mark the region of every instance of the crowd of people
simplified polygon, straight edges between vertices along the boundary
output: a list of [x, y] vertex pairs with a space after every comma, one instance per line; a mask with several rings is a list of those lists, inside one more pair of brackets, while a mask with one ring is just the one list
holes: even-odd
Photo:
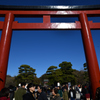
[[[72, 86], [68, 86], [68, 84], [66, 84], [62, 86], [52, 86], [52, 87], [50, 86], [44, 87], [40, 85], [35, 86], [33, 83], [29, 83], [26, 87], [26, 84], [25, 83], [21, 83], [21, 86], [19, 86], [15, 88], [14, 86], [10, 86], [7, 88], [3, 88], [0, 92], [0, 100], [48, 100], [48, 96], [49, 98], [49, 100], [77, 100], [77, 94], [79, 95], [78, 100], [92, 100], [91, 94], [90, 90], [91, 91], [89, 86], [85, 85], [84, 86], [78, 85], [78, 86], [76, 85]], [[99, 88], [98, 91], [100, 90]], [[99, 100], [98, 98], [97, 100]]]

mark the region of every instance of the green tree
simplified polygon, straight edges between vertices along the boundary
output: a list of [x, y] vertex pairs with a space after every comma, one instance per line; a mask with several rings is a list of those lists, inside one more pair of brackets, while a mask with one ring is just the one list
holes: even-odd
[[28, 83], [32, 82], [36, 84], [36, 76], [35, 69], [34, 69], [28, 65], [22, 65], [18, 68], [19, 70], [19, 75], [16, 76], [15, 81], [17, 81], [17, 83], [24, 82]]
[[61, 63], [60, 62], [59, 66], [63, 74], [62, 76], [63, 82], [63, 83], [70, 82], [72, 83], [70, 84], [75, 84], [75, 78], [72, 72], [73, 72], [72, 66], [71, 62], [67, 62], [65, 61]]
[[53, 73], [53, 71], [54, 73], [57, 68], [57, 66], [51, 66], [47, 69], [46, 74], [48, 75], [52, 75]]
[[80, 84], [82, 85], [86, 83], [85, 79], [84, 78], [84, 70], [79, 71], [74, 69], [73, 72], [74, 78], [75, 76], [75, 81], [77, 85]]
[[83, 66], [85, 71], [89, 70], [88, 69], [87, 67], [87, 63], [84, 63]]
[[62, 77], [61, 77], [63, 73], [62, 73], [61, 69], [57, 69], [57, 66], [50, 66], [47, 70], [47, 72], [46, 73], [49, 80], [48, 85], [56, 85], [58, 81], [61, 83], [62, 83]]
[[48, 79], [46, 72], [45, 74], [44, 74], [39, 78], [41, 82], [41, 85], [44, 85], [44, 79]]
[[71, 62], [67, 62], [65, 61], [61, 63], [60, 62], [59, 66], [61, 70], [62, 70], [64, 74], [70, 74], [68, 75], [72, 74], [73, 71]]
[[56, 69], [54, 73], [53, 74], [55, 78], [55, 81], [58, 82], [58, 80], [61, 84], [62, 83], [62, 79], [63, 71], [62, 73], [61, 69]]
[[83, 64], [84, 70], [84, 80], [86, 80], [86, 82], [89, 82], [89, 77], [88, 72], [87, 63], [85, 63]]
[[47, 77], [49, 80], [48, 85], [51, 85], [55, 83], [55, 75], [54, 74], [57, 68], [57, 66], [51, 66], [47, 69], [46, 73], [47, 75]]

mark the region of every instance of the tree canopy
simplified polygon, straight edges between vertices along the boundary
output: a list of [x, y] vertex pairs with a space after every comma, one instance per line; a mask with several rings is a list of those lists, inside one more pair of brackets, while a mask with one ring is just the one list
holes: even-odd
[[63, 83], [72, 82], [70, 83], [74, 84], [75, 78], [73, 74], [72, 73], [73, 71], [71, 62], [67, 62], [65, 61], [59, 64], [59, 66], [60, 67], [58, 70], [57, 66], [51, 66], [48, 68], [46, 73], [49, 80], [49, 83], [47, 84], [51, 85], [58, 82], [58, 81], [62, 84]]
[[57, 66], [53, 66], [53, 65], [48, 68], [45, 74], [44, 74], [39, 78], [36, 77], [36, 73], [35, 72], [36, 70], [28, 65], [22, 65], [18, 68], [19, 70], [19, 74], [17, 76], [11, 77], [7, 77], [6, 81], [6, 85], [9, 84], [13, 84], [11, 85], [15, 84], [17, 85], [22, 82], [30, 83], [31, 82], [35, 84], [36, 84], [36, 85], [41, 83], [43, 86], [44, 82], [44, 79], [49, 79], [48, 85], [57, 85], [58, 80], [61, 84], [64, 84], [70, 82], [71, 82], [72, 85], [79, 84], [86, 84], [84, 83], [89, 82], [88, 72], [87, 65], [85, 62], [83, 65], [84, 70], [79, 71], [74, 69], [72, 69], [72, 65], [71, 62], [64, 61], [58, 65], [58, 68]]
[[84, 63], [83, 65], [85, 73], [84, 71], [84, 79], [87, 81], [85, 82], [89, 82], [89, 77], [88, 72], [87, 63]]
[[24, 82], [28, 83], [32, 82], [33, 83], [34, 81], [35, 84], [39, 83], [39, 81], [36, 77], [35, 69], [34, 69], [28, 65], [22, 65], [18, 68], [19, 70], [19, 74], [16, 76], [15, 81], [16, 79], [17, 83]]

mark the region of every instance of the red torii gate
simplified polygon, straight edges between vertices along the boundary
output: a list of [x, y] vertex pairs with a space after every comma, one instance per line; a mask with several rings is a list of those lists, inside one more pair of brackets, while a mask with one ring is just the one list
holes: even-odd
[[[5, 85], [5, 83], [7, 68], [8, 61], [10, 46], [12, 34], [12, 30], [36, 30], [34, 29], [45, 30], [81, 30], [82, 32], [82, 36], [83, 42], [86, 58], [88, 69], [90, 79], [92, 88], [92, 93], [93, 99], [95, 98], [95, 94], [97, 86], [98, 87], [100, 87], [100, 75], [98, 63], [97, 59], [93, 42], [91, 33], [91, 29], [100, 29], [100, 23], [93, 23], [92, 21], [88, 21], [87, 15], [88, 16], [100, 16], [100, 5], [90, 6], [7, 6], [1, 5], [0, 8], [0, 17], [5, 17], [4, 23], [3, 21], [0, 21], [0, 30], [2, 30], [2, 33], [0, 43], [0, 91]], [[14, 21], [14, 18], [17, 17], [37, 17], [35, 16], [42, 17], [43, 17], [43, 23], [19, 23], [16, 21]], [[56, 17], [78, 17], [80, 21], [76, 21], [75, 23], [51, 23], [50, 20], [51, 16]]]

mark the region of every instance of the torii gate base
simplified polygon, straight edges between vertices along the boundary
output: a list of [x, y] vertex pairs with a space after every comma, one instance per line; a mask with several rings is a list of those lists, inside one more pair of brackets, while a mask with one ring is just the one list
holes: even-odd
[[[28, 29], [35, 30], [33, 29], [46, 30], [65, 30], [69, 29], [74, 30], [81, 30], [82, 32], [82, 36], [85, 53], [87, 62], [89, 75], [92, 88], [92, 95], [94, 100], [95, 98], [95, 93], [97, 88], [100, 87], [100, 81], [99, 68], [96, 55], [94, 46], [91, 34], [91, 29], [100, 29], [100, 23], [93, 23], [92, 21], [88, 21], [87, 15], [88, 16], [100, 16], [100, 5], [95, 5], [97, 6], [35, 6], [27, 7], [29, 6], [0, 6], [0, 17], [3, 16], [5, 16], [5, 20], [4, 22], [0, 21], [0, 30], [2, 30], [2, 32], [0, 44], [0, 82], [0, 90], [5, 86], [5, 82], [7, 69], [8, 60], [10, 47], [11, 38], [12, 34], [12, 30], [30, 30]], [[15, 21], [14, 22], [14, 17], [20, 17], [26, 17], [43, 16], [43, 23], [19, 23]], [[50, 22], [50, 18], [51, 16], [56, 17], [79, 17], [80, 21], [78, 21], [74, 23], [52, 23]]]

